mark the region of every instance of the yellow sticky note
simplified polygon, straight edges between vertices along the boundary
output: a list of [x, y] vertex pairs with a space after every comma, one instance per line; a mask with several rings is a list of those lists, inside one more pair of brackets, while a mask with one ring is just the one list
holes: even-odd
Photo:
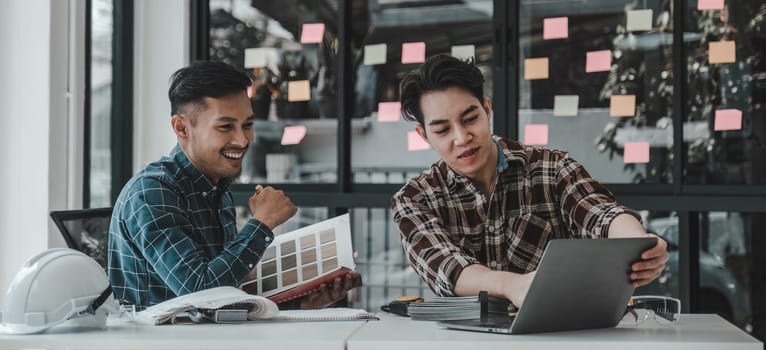
[[549, 75], [548, 60], [547, 56], [542, 58], [530, 58], [524, 60], [524, 79], [527, 80], [548, 79]]
[[632, 117], [635, 115], [636, 103], [636, 95], [612, 95], [610, 98], [610, 116], [617, 117]]
[[299, 81], [288, 81], [288, 102], [309, 101], [310, 99], [310, 82], [307, 80], [303, 80]]
[[736, 56], [735, 41], [720, 41], [716, 42], [709, 42], [709, 64], [734, 63], [736, 60]]

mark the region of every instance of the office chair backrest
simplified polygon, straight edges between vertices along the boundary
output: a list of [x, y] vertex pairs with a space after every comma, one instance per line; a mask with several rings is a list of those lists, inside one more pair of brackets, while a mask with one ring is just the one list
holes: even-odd
[[66, 242], [69, 248], [78, 250], [93, 258], [106, 270], [107, 264], [106, 265], [107, 250], [107, 240], [112, 211], [112, 207], [100, 208], [74, 210], [52, 211], [50, 216], [60, 231]]

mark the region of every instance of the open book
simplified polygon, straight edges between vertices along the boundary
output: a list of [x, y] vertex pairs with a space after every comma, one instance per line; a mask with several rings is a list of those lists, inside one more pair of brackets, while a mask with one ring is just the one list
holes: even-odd
[[280, 314], [277, 305], [272, 301], [263, 297], [248, 294], [235, 287], [227, 286], [221, 286], [176, 297], [161, 303], [152, 306], [136, 314], [134, 322], [153, 325], [176, 323], [178, 317], [189, 317], [189, 313], [201, 310], [217, 310], [224, 309], [234, 306], [238, 309], [246, 309], [246, 316], [244, 320], [270, 319]]
[[355, 269], [351, 239], [350, 221], [348, 213], [318, 223], [276, 236], [273, 242], [266, 250], [259, 263], [246, 278], [241, 287], [244, 291], [265, 297], [277, 303], [281, 303], [302, 297], [316, 291], [322, 283], [331, 284], [336, 277], [345, 278], [346, 274]]

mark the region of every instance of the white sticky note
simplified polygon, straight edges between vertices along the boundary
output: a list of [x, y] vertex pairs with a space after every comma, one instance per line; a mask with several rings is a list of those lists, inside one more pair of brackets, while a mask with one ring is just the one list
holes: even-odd
[[417, 151], [428, 150], [431, 146], [415, 131], [409, 131], [407, 135], [408, 145], [407, 147], [408, 151]]
[[554, 104], [553, 115], [562, 117], [567, 116], [577, 116], [578, 111], [579, 99], [579, 95], [555, 95], [554, 98]]
[[451, 56], [459, 59], [464, 61], [470, 58], [475, 58], [475, 45], [456, 45], [451, 47]]
[[387, 61], [387, 46], [384, 42], [383, 44], [373, 44], [364, 46], [364, 54], [363, 65], [372, 65], [385, 64]]
[[281, 141], [281, 145], [295, 145], [300, 143], [305, 136], [307, 132], [307, 128], [302, 125], [297, 125], [295, 126], [286, 126], [284, 129]]
[[267, 58], [266, 60], [268, 49], [266, 48], [247, 48], [245, 51], [244, 68], [254, 68], [263, 67], [267, 65]]
[[649, 9], [644, 9], [638, 10], [627, 11], [627, 16], [626, 27], [627, 31], [650, 31], [652, 28], [653, 10]]
[[288, 81], [288, 102], [310, 101], [310, 84], [309, 80], [302, 80], [298, 81]]

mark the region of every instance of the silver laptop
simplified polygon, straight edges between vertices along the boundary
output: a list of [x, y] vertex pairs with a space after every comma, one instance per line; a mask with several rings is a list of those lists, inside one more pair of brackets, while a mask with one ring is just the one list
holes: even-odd
[[437, 323], [446, 328], [496, 333], [518, 334], [587, 329], [615, 327], [623, 317], [628, 302], [634, 290], [629, 277], [632, 264], [640, 260], [641, 253], [657, 244], [656, 237], [641, 238], [599, 239], [571, 239], [553, 240], [548, 243], [523, 305], [515, 316], [490, 314], [482, 319], [443, 321]]

